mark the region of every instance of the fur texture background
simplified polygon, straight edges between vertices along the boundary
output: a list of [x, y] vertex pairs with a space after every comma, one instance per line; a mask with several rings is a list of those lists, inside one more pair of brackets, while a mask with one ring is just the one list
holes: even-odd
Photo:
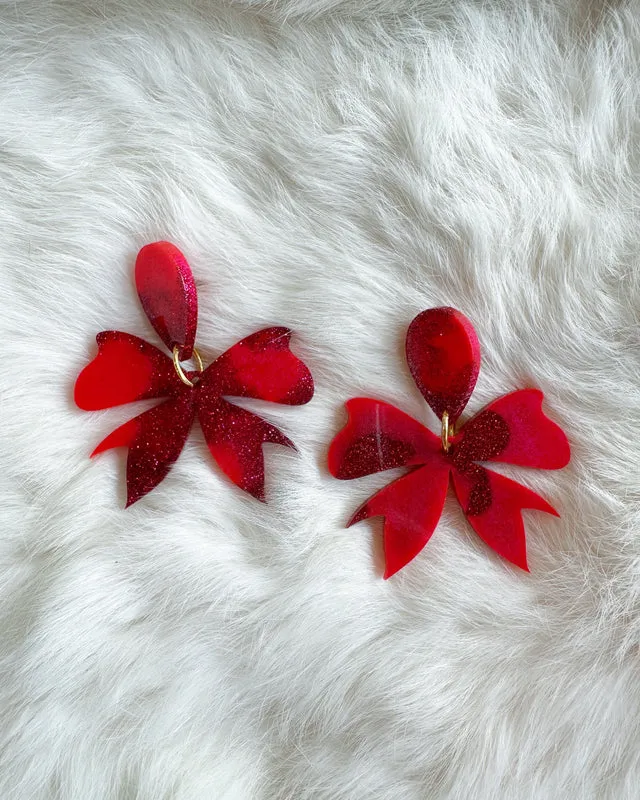
[[[525, 800], [638, 798], [640, 774], [640, 8], [637, 3], [300, 0], [276, 2], [28, 1], [0, 3], [0, 221], [2, 448], [0, 456], [0, 796], [5, 800]], [[361, 393], [387, 400], [438, 428], [407, 372], [402, 353], [405, 329], [417, 311], [452, 304], [474, 320], [483, 348], [483, 367], [469, 411], [512, 389], [535, 385], [547, 394], [547, 411], [569, 434], [574, 461], [561, 473], [503, 470], [549, 498], [563, 518], [526, 513], [531, 574], [520, 573], [492, 555], [472, 533], [452, 499], [430, 544], [410, 566], [386, 583], [376, 562], [378, 523], [343, 528], [356, 505], [389, 480], [388, 473], [354, 482], [333, 481], [325, 469], [328, 441], [344, 422], [343, 400]], [[73, 380], [95, 351], [94, 334], [113, 327], [157, 341], [136, 299], [131, 270], [138, 247], [161, 237], [175, 241], [191, 261], [200, 294], [199, 348], [208, 360], [244, 335], [272, 323], [294, 328], [293, 349], [309, 364], [318, 385], [315, 400], [301, 409], [252, 404], [296, 441], [300, 453], [267, 447], [267, 506], [233, 488], [212, 464], [200, 433], [193, 433], [171, 475], [149, 496], [125, 512], [123, 452], [87, 459], [92, 446], [135, 411], [80, 412], [71, 402]]]

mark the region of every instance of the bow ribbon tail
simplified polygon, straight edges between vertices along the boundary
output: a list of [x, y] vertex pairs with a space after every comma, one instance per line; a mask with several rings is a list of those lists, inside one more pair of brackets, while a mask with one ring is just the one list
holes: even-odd
[[262, 445], [266, 443], [273, 443], [295, 448], [292, 442], [274, 426], [252, 412], [230, 403], [223, 398], [210, 396], [203, 392], [198, 410], [198, 416], [208, 448], [219, 467], [237, 486], [261, 501], [265, 501], [265, 472]]
[[98, 445], [92, 453], [92, 457], [109, 449], [120, 447], [128, 447], [126, 476], [127, 480], [127, 508], [153, 489], [165, 478], [171, 467], [180, 455], [192, 424], [195, 413], [193, 398], [189, 392], [165, 402], [148, 410], [117, 428]]
[[470, 524], [483, 541], [497, 553], [523, 570], [528, 571], [525, 530], [522, 515], [523, 509], [533, 509], [559, 516], [553, 507], [539, 495], [518, 483], [478, 465], [474, 465], [464, 473], [456, 469], [453, 470], [453, 483], [459, 501]]
[[349, 522], [349, 526], [365, 519], [378, 516], [384, 517], [383, 539], [385, 558], [385, 579], [389, 578], [412, 560], [426, 545], [434, 531], [442, 514], [448, 486], [449, 467], [443, 463], [418, 468], [388, 485], [364, 503]]

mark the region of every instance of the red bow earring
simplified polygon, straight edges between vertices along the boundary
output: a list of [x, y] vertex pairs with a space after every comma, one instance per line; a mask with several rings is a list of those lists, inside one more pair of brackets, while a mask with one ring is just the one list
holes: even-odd
[[531, 389], [513, 392], [491, 403], [459, 428], [456, 424], [475, 386], [480, 366], [480, 346], [470, 321], [453, 308], [435, 308], [420, 313], [409, 326], [406, 341], [406, 355], [409, 368], [421, 394], [441, 421], [440, 437], [395, 407], [373, 399], [355, 398], [345, 403], [350, 417], [345, 428], [336, 435], [329, 450], [329, 470], [338, 479], [350, 479], [397, 467], [408, 466], [412, 470], [377, 493], [359, 509], [347, 525], [375, 516], [384, 516], [385, 579], [401, 569], [421, 551], [435, 530], [443, 509], [450, 476], [463, 511], [474, 530], [495, 552], [527, 571], [526, 542], [521, 512], [525, 507], [559, 515], [543, 498], [516, 482], [480, 466], [479, 462], [494, 461], [544, 469], [562, 469], [570, 460], [570, 449], [565, 433], [542, 413], [543, 392]]
[[[165, 397], [169, 399], [117, 428], [96, 447], [92, 456], [114, 447], [128, 447], [127, 472], [127, 506], [137, 501], [160, 483], [180, 454], [195, 417], [199, 419], [210, 452], [224, 473], [238, 486], [260, 500], [264, 500], [264, 466], [262, 444], [268, 442], [294, 447], [291, 441], [275, 427], [256, 415], [227, 401], [225, 397], [245, 397], [292, 405], [308, 403], [315, 387], [309, 370], [289, 349], [291, 331], [283, 327], [265, 328], [243, 339], [205, 368], [194, 345], [197, 322], [197, 292], [189, 265], [181, 252], [167, 241], [144, 246], [136, 259], [135, 274], [136, 287], [144, 310], [154, 328], [171, 353], [171, 357], [138, 337], [117, 331], [105, 331], [97, 335], [98, 354], [79, 376], [75, 385], [75, 402], [83, 410], [96, 410], [144, 399]], [[181, 363], [193, 357], [198, 370], [185, 371]]]

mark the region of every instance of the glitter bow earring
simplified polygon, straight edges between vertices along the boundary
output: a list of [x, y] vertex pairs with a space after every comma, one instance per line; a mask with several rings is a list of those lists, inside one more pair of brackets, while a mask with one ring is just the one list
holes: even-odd
[[480, 538], [500, 555], [523, 569], [528, 570], [522, 509], [535, 509], [559, 516], [555, 510], [540, 496], [516, 482], [483, 467], [478, 462], [494, 461], [544, 469], [562, 469], [570, 460], [570, 449], [565, 433], [542, 413], [543, 392], [533, 389], [517, 391], [497, 399], [460, 427], [457, 422], [474, 388], [480, 368], [480, 345], [470, 321], [453, 308], [435, 308], [420, 313], [409, 326], [406, 341], [406, 359], [416, 385], [441, 422], [440, 437], [394, 406], [373, 399], [355, 398], [345, 403], [350, 417], [345, 428], [336, 435], [329, 449], [329, 470], [338, 479], [350, 479], [397, 467], [410, 467], [410, 472], [390, 484], [363, 504], [347, 525], [375, 516], [384, 516], [383, 538], [386, 566], [385, 579], [401, 569], [421, 551], [433, 533], [442, 513], [450, 478], [465, 516]]
[[[227, 401], [225, 397], [246, 397], [290, 405], [306, 404], [313, 396], [313, 382], [309, 369], [288, 349], [291, 331], [284, 327], [272, 327], [261, 330], [238, 342], [205, 369], [194, 345], [197, 321], [197, 292], [190, 268], [182, 253], [167, 241], [144, 246], [136, 259], [135, 280], [142, 306], [152, 325], [171, 353], [171, 358], [154, 346], [133, 335], [116, 331], [105, 331], [97, 335], [98, 354], [77, 378], [74, 396], [76, 404], [83, 410], [97, 410], [149, 398], [167, 398], [164, 402], [137, 416], [112, 432], [93, 451], [92, 456], [114, 447], [128, 447], [127, 472], [127, 507], [141, 498], [160, 483], [180, 454], [194, 420], [198, 418], [209, 450], [223, 472], [239, 487], [260, 500], [264, 500], [264, 464], [262, 445], [268, 442], [294, 447], [293, 443], [275, 427], [251, 412]], [[182, 364], [193, 356], [197, 369], [186, 371]]]

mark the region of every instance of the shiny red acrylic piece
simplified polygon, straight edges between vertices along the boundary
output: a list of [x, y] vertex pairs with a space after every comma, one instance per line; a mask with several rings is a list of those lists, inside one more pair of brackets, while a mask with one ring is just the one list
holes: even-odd
[[[534, 509], [558, 515], [545, 500], [527, 488], [487, 469], [478, 462], [494, 461], [544, 469], [560, 469], [570, 461], [570, 448], [564, 432], [542, 412], [543, 392], [527, 389], [510, 393], [485, 407], [450, 436], [448, 453], [444, 449], [441, 437], [398, 409], [375, 399], [357, 398], [347, 401], [348, 423], [333, 439], [329, 452], [329, 470], [337, 478], [350, 479], [397, 467], [408, 467], [410, 471], [374, 495], [355, 514], [348, 525], [376, 516], [384, 517], [383, 540], [386, 564], [385, 579], [401, 569], [419, 553], [432, 535], [442, 513], [450, 477], [462, 509], [474, 530], [495, 552], [523, 569], [528, 570], [522, 509]], [[410, 370], [423, 396], [440, 419], [446, 411], [454, 423], [462, 412], [475, 386], [480, 366], [479, 342], [469, 320], [453, 308], [439, 308], [424, 311], [411, 323], [407, 335], [406, 352]]]
[[180, 360], [187, 360], [191, 357], [194, 344], [197, 324], [197, 293], [191, 269], [183, 254], [170, 242], [157, 242], [145, 246], [139, 251], [135, 266], [135, 281], [139, 297], [144, 310], [151, 323], [166, 346], [172, 351], [175, 345], [179, 350]]
[[[226, 351], [199, 375], [192, 371], [184, 373], [195, 384], [189, 387], [181, 381], [170, 357], [152, 345], [133, 335], [115, 331], [103, 332], [97, 335], [98, 353], [77, 378], [75, 389], [75, 403], [84, 410], [97, 410], [149, 398], [166, 398], [164, 402], [148, 410], [116, 429], [97, 446], [92, 455], [117, 447], [127, 447], [127, 506], [137, 501], [160, 483], [180, 454], [194, 420], [198, 417], [210, 452], [224, 473], [238, 486], [260, 500], [264, 500], [264, 463], [262, 446], [266, 441], [292, 447], [293, 443], [275, 427], [256, 415], [227, 401], [225, 397], [248, 397], [292, 405], [304, 404], [312, 398], [314, 386], [310, 371], [289, 349], [291, 332], [285, 327], [271, 327], [250, 335]], [[155, 245], [143, 247], [145, 271], [151, 262], [159, 264], [161, 275], [169, 274], [178, 262], [184, 279], [189, 264], [173, 245], [159, 242], [157, 250], [150, 254]], [[186, 334], [175, 341], [176, 326], [165, 325], [172, 337], [163, 339], [170, 349], [177, 344], [186, 352], [193, 348], [196, 320], [193, 316], [193, 335], [189, 333], [190, 322], [182, 329]], [[154, 313], [161, 309], [160, 293], [150, 302]], [[151, 286], [154, 280], [151, 272], [144, 276], [144, 286]], [[189, 313], [195, 313], [195, 288], [193, 300], [188, 302]], [[160, 322], [154, 326], [160, 332]]]
[[406, 337], [406, 355], [409, 368], [418, 388], [438, 418], [442, 418], [444, 412], [448, 411], [450, 423], [454, 423], [466, 405], [476, 383], [480, 366], [480, 347], [477, 336], [469, 320], [454, 309], [445, 307], [426, 310], [417, 316], [410, 325]]

